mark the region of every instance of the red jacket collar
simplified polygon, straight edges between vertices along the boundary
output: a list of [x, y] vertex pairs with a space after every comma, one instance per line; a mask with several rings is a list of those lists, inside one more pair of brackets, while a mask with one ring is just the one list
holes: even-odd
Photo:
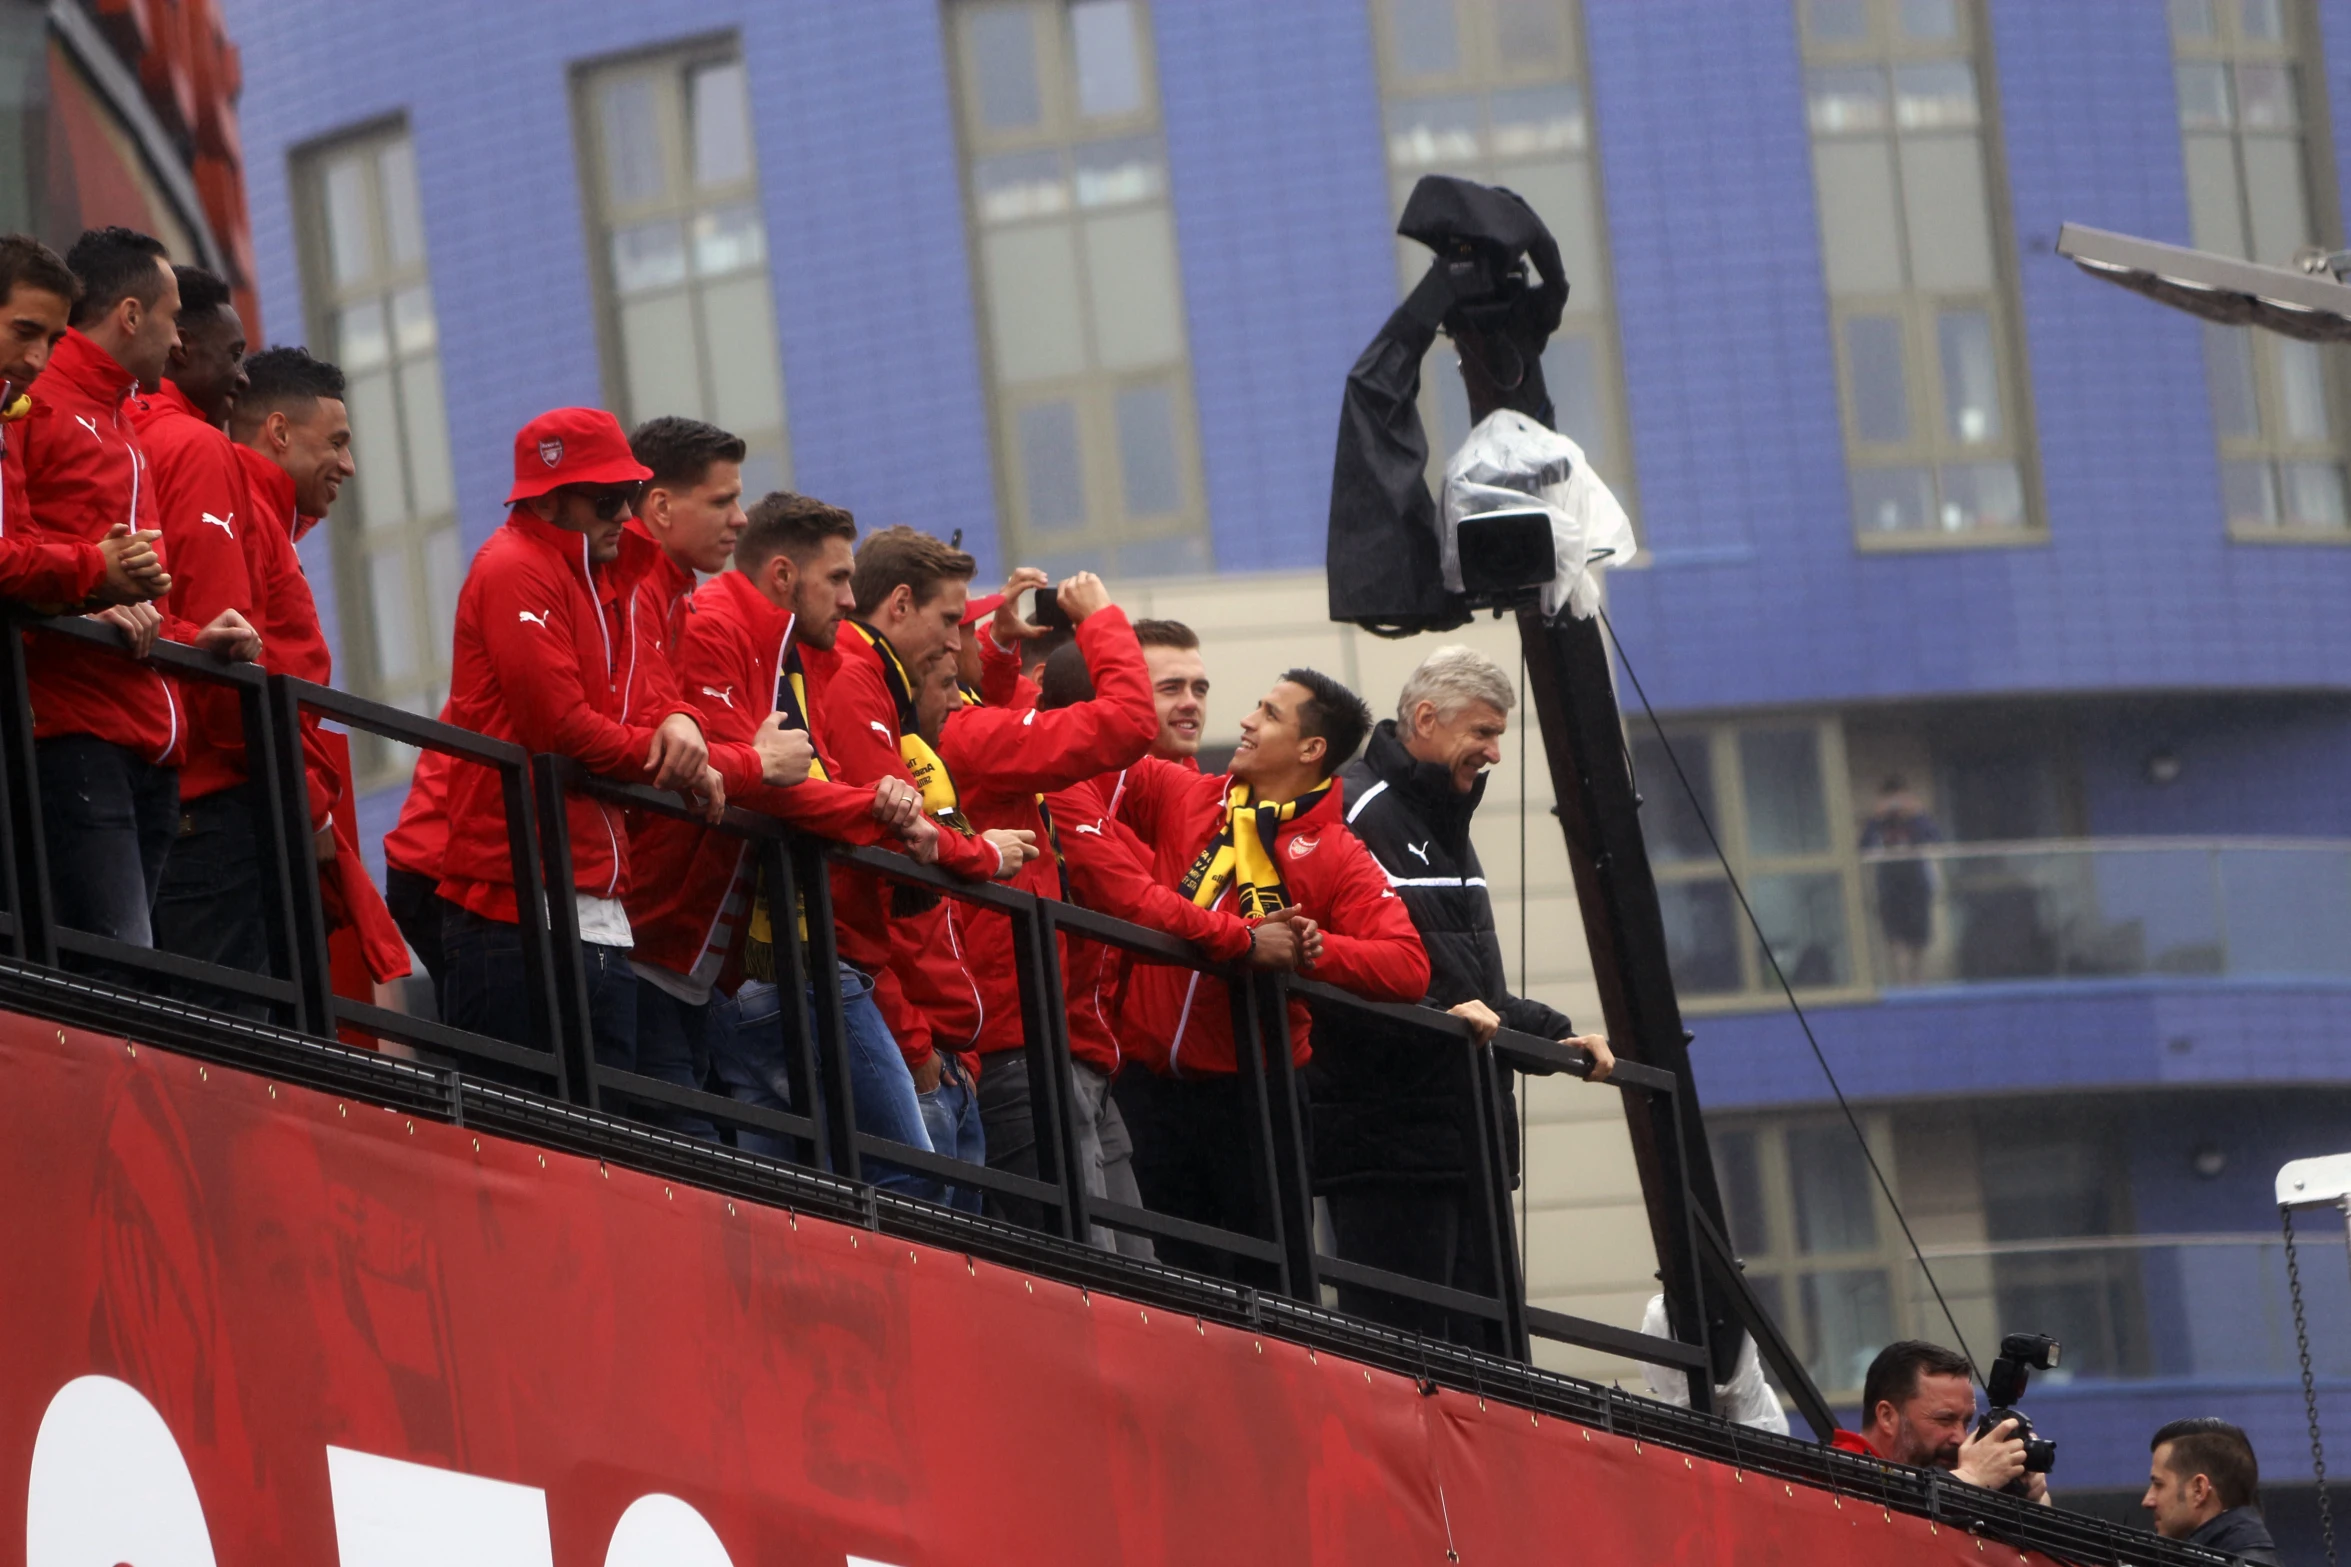
[[673, 609], [677, 600], [694, 592], [699, 580], [693, 571], [679, 564], [653, 537], [638, 518], [632, 516], [624, 523], [622, 564], [634, 565], [633, 557], [643, 558], [642, 570], [651, 576]]
[[720, 594], [733, 613], [739, 617], [757, 646], [766, 647], [771, 641], [780, 645], [793, 629], [796, 617], [789, 607], [776, 605], [762, 593], [745, 573], [730, 568], [713, 579], [703, 590]]
[[[606, 596], [605, 586], [609, 574], [596, 571], [590, 559], [587, 540], [583, 534], [557, 526], [540, 518], [524, 504], [511, 507], [506, 526], [525, 539], [552, 553], [569, 567], [591, 597], [600, 600]], [[627, 556], [625, 533], [623, 559]]]
[[256, 501], [265, 514], [288, 529], [290, 536], [298, 539], [307, 528], [307, 520], [299, 517], [296, 507], [296, 492], [293, 477], [268, 457], [241, 443], [232, 443], [242, 472]]
[[136, 391], [135, 378], [110, 354], [78, 329], [70, 328], [50, 358], [43, 376], [65, 382], [81, 395], [104, 406], [117, 406]]
[[174, 382], [164, 379], [153, 394], [144, 394], [143, 400], [154, 412], [178, 414], [204, 423], [202, 415]]

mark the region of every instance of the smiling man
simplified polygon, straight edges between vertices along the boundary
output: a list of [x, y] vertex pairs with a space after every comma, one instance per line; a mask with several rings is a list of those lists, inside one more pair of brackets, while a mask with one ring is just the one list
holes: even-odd
[[1192, 765], [1200, 746], [1210, 685], [1196, 632], [1182, 622], [1162, 619], [1143, 619], [1134, 623], [1135, 636], [1143, 649], [1158, 715], [1159, 731], [1150, 754], [1165, 760]]
[[[1514, 696], [1508, 676], [1493, 660], [1463, 644], [1437, 648], [1408, 678], [1399, 697], [1397, 718], [1379, 723], [1363, 756], [1341, 772], [1348, 821], [1409, 911], [1431, 959], [1429, 1003], [1470, 1019], [1484, 1040], [1499, 1026], [1571, 1044], [1593, 1055], [1593, 1079], [1604, 1078], [1614, 1063], [1604, 1036], [1579, 1034], [1566, 1016], [1539, 1001], [1510, 994], [1486, 880], [1469, 832], [1490, 769], [1498, 764]], [[1328, 1198], [1339, 1257], [1475, 1293], [1490, 1292], [1490, 1259], [1478, 1238], [1465, 1063], [1429, 1049], [1426, 1039], [1365, 1027], [1350, 1028], [1344, 1047], [1319, 1052], [1309, 1075], [1317, 1190]], [[1490, 1325], [1389, 1296], [1341, 1286], [1345, 1309], [1403, 1327], [1485, 1343]], [[1513, 1180], [1518, 1160], [1512, 1073], [1496, 1072]]]

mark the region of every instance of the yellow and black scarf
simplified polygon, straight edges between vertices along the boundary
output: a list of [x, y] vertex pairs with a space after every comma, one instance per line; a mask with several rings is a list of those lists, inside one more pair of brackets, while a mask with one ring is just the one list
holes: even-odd
[[1328, 792], [1329, 784], [1289, 802], [1252, 803], [1248, 784], [1235, 783], [1227, 796], [1223, 830], [1205, 846], [1183, 878], [1179, 890], [1200, 908], [1214, 907], [1227, 888], [1237, 882], [1236, 911], [1243, 917], [1264, 917], [1289, 902], [1271, 846], [1281, 824], [1310, 812]]
[[[773, 948], [773, 922], [767, 888], [763, 877], [756, 888], [745, 941], [743, 968], [746, 977], [772, 983], [776, 977]], [[789, 648], [775, 684], [773, 711], [786, 717], [786, 726], [814, 734], [809, 720], [804, 675], [798, 646]], [[809, 777], [821, 781], [830, 780], [821, 755], [812, 756]], [[804, 899], [797, 910], [801, 939], [807, 937]]]

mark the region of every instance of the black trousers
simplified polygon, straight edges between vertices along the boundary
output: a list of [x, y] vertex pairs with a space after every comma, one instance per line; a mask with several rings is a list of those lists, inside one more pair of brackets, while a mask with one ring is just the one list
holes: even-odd
[[[1368, 1185], [1332, 1192], [1327, 1199], [1339, 1259], [1476, 1294], [1490, 1294], [1494, 1289], [1489, 1240], [1483, 1230], [1485, 1222], [1468, 1183], [1449, 1182], [1424, 1185]], [[1351, 1315], [1476, 1348], [1500, 1348], [1499, 1326], [1473, 1316], [1359, 1286], [1337, 1285], [1338, 1306]]]
[[408, 945], [422, 963], [434, 987], [436, 1002], [445, 1015], [447, 962], [442, 926], [450, 904], [437, 894], [438, 878], [396, 867], [388, 867], [384, 891], [386, 905]]
[[[152, 915], [156, 947], [173, 953], [264, 976], [273, 973], [267, 894], [262, 880], [256, 791], [249, 781], [183, 803], [177, 822], [177, 832], [164, 864]], [[274, 1010], [269, 1002], [193, 982], [174, 981], [173, 993], [199, 1006], [266, 1021]]]
[[[1260, 1182], [1261, 1158], [1249, 1128], [1248, 1103], [1238, 1076], [1224, 1074], [1177, 1080], [1140, 1069], [1120, 1073], [1113, 1091], [1134, 1144], [1133, 1171], [1148, 1210], [1265, 1239], [1274, 1229]], [[1159, 1261], [1268, 1291], [1279, 1287], [1279, 1267], [1184, 1241], [1157, 1239]]]
[[[1035, 1179], [1040, 1173], [1031, 1088], [1025, 1050], [994, 1052], [985, 1057], [976, 1087], [988, 1167]], [[1007, 1197], [991, 1192], [984, 1194], [985, 1213], [992, 1217], [1037, 1231], [1047, 1227], [1044, 1205], [1024, 1198]]]

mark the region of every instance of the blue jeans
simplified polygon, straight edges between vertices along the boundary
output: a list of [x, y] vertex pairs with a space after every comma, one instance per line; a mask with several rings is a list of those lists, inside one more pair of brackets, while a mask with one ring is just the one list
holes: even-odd
[[[448, 982], [442, 1001], [442, 1017], [449, 1026], [531, 1048], [551, 1049], [552, 1041], [531, 1036], [519, 925], [491, 919], [452, 903], [443, 910], [443, 944]], [[634, 1071], [637, 1063], [637, 982], [626, 949], [582, 944], [593, 1046], [597, 1064]], [[523, 1069], [476, 1060], [467, 1069], [492, 1080], [513, 1083], [524, 1077]]]
[[[153, 947], [152, 908], [179, 822], [178, 771], [145, 762], [130, 751], [88, 734], [70, 734], [37, 741], [35, 751], [54, 916], [61, 926], [144, 947]], [[69, 954], [65, 966], [83, 971], [112, 969]], [[150, 976], [130, 978], [133, 987], [148, 991], [158, 983]]]
[[[941, 1077], [936, 1089], [918, 1096], [924, 1120], [934, 1151], [974, 1165], [986, 1165], [986, 1147], [976, 1085], [957, 1057], [940, 1051]], [[983, 1192], [974, 1188], [958, 1186], [949, 1188], [948, 1205], [976, 1213], [982, 1209]]]
[[[642, 976], [636, 976], [637, 1040], [635, 1069], [640, 1075], [677, 1086], [702, 1089], [709, 1074], [713, 1005], [685, 1003]], [[717, 1128], [699, 1113], [645, 1102], [634, 1108], [644, 1119], [685, 1136], [716, 1141]]]
[[[932, 1152], [921, 1104], [904, 1058], [872, 998], [872, 981], [852, 965], [840, 964], [838, 981], [846, 1031], [854, 1122], [858, 1131]], [[725, 1090], [740, 1102], [790, 1109], [790, 1086], [778, 993], [771, 983], [747, 981], [735, 993], [731, 1023], [713, 1031], [712, 1058]], [[875, 1185], [900, 1194], [935, 1201], [945, 1201], [945, 1187], [931, 1178], [870, 1161], [865, 1172]], [[767, 1133], [739, 1131], [736, 1146], [748, 1151], [788, 1158], [782, 1140]], [[807, 1002], [813, 1010], [813, 988]]]

